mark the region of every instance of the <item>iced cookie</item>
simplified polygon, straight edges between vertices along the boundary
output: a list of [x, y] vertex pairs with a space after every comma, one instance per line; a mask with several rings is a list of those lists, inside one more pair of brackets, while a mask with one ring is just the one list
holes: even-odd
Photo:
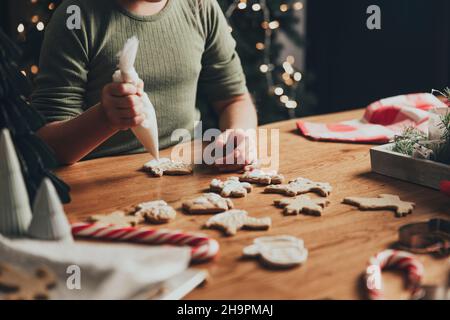
[[330, 195], [332, 188], [329, 183], [319, 182], [315, 182], [308, 179], [300, 177], [291, 181], [287, 184], [275, 185], [270, 185], [265, 188], [265, 193], [277, 193], [282, 194], [293, 197], [294, 196], [311, 192], [317, 193], [321, 196], [326, 197]]
[[277, 207], [284, 208], [283, 215], [297, 215], [303, 213], [309, 215], [317, 216], [321, 216], [324, 208], [330, 204], [328, 200], [324, 198], [316, 199], [312, 199], [306, 195], [302, 195], [291, 198], [286, 198], [279, 200], [275, 200], [274, 203]]
[[243, 175], [239, 178], [241, 182], [246, 182], [258, 184], [263, 185], [277, 185], [283, 183], [284, 179], [284, 176], [280, 174], [273, 170], [269, 171], [265, 171], [260, 169], [254, 169], [249, 171], [245, 171]]
[[355, 206], [362, 210], [390, 210], [395, 211], [397, 217], [403, 217], [411, 213], [414, 209], [415, 203], [402, 201], [397, 195], [382, 194], [375, 198], [351, 197], [344, 198], [343, 203]]
[[191, 200], [185, 201], [182, 206], [184, 210], [191, 214], [213, 214], [223, 212], [233, 208], [233, 202], [229, 199], [224, 198], [216, 193], [206, 193], [201, 196]]
[[252, 187], [250, 183], [244, 182], [240, 182], [238, 177], [229, 177], [226, 181], [222, 181], [218, 179], [212, 179], [210, 186], [210, 190], [219, 194], [224, 197], [244, 197], [252, 191]]
[[161, 224], [169, 222], [174, 219], [175, 219], [176, 215], [176, 211], [163, 200], [154, 201], [146, 202], [139, 204], [134, 208], [134, 212], [130, 212], [130, 214], [143, 219], [146, 223], [157, 224]]
[[0, 287], [7, 289], [7, 294], [2, 296], [3, 299], [8, 300], [40, 300], [49, 299], [49, 290], [56, 285], [56, 277], [51, 271], [43, 267], [39, 268], [32, 274], [23, 270], [17, 269], [8, 264], [0, 263]]
[[148, 172], [154, 176], [159, 177], [166, 175], [187, 175], [193, 172], [192, 166], [190, 164], [186, 164], [182, 162], [172, 160], [167, 158], [161, 158], [158, 160], [154, 159], [144, 164], [143, 169], [146, 172]]
[[225, 212], [218, 214], [212, 217], [206, 222], [205, 227], [210, 228], [214, 228], [222, 230], [226, 233], [224, 234], [231, 236], [236, 234], [239, 229], [246, 228], [256, 230], [266, 230], [270, 228], [271, 224], [271, 218], [267, 217], [263, 218], [259, 218], [249, 217], [247, 212], [243, 210], [230, 210]]
[[143, 218], [131, 215], [127, 215], [124, 211], [116, 211], [106, 215], [93, 215], [89, 217], [88, 221], [96, 223], [105, 225], [126, 226], [135, 226], [140, 223], [143, 222]]
[[288, 268], [300, 265], [307, 261], [308, 251], [304, 246], [303, 240], [290, 236], [274, 236], [272, 237], [264, 237], [256, 238], [253, 244], [243, 249], [243, 255], [247, 257], [259, 257], [268, 266], [280, 268]]

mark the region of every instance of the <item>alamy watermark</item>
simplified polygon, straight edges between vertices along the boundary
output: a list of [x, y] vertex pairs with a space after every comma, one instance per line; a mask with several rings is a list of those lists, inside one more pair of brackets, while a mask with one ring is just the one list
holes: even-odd
[[264, 128], [252, 129], [241, 129], [227, 130], [223, 132], [215, 128], [203, 131], [202, 122], [195, 122], [194, 137], [188, 129], [177, 129], [172, 133], [171, 138], [172, 143], [176, 143], [172, 150], [171, 155], [171, 160], [187, 163], [213, 165], [211, 164], [244, 165], [250, 160], [257, 161], [258, 165], [263, 168], [278, 171], [279, 167], [280, 134], [278, 129], [268, 129]]
[[381, 22], [381, 8], [377, 5], [371, 5], [367, 8], [366, 12], [369, 16], [367, 19], [366, 25], [369, 30], [381, 30], [382, 27]]

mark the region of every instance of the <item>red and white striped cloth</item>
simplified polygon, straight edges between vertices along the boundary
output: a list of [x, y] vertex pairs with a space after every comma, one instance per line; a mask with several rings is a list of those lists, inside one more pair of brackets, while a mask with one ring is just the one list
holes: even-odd
[[404, 271], [407, 276], [407, 286], [411, 293], [411, 298], [414, 299], [420, 298], [422, 292], [421, 287], [421, 283], [424, 273], [424, 268], [421, 262], [412, 254], [407, 252], [388, 249], [381, 252], [371, 258], [365, 275], [366, 281], [366, 287], [369, 299], [374, 300], [382, 300], [383, 298], [381, 275], [382, 270], [388, 269], [392, 269]]
[[401, 134], [405, 127], [413, 126], [428, 134], [428, 123], [429, 115], [428, 111], [433, 108], [444, 108], [448, 106], [430, 93], [425, 93], [415, 94], [403, 95], [387, 98], [373, 103], [368, 106], [362, 119], [327, 124], [321, 123], [315, 123], [299, 120], [297, 126], [301, 134], [313, 139], [318, 140], [370, 143], [386, 143], [393, 139], [395, 135]]
[[130, 242], [154, 244], [161, 245], [165, 244], [181, 246], [188, 246], [192, 247], [191, 252], [191, 261], [196, 263], [203, 262], [213, 259], [219, 253], [219, 245], [217, 241], [202, 235], [183, 232], [165, 229], [126, 227], [110, 225], [105, 225], [94, 223], [85, 223], [81, 222], [72, 224], [72, 233], [74, 237], [78, 237], [113, 241]]

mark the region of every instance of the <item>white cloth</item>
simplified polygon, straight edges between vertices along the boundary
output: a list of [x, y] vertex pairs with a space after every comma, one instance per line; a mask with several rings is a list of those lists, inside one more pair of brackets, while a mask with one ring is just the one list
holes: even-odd
[[[152, 246], [109, 243], [81, 243], [53, 242], [29, 240], [11, 240], [0, 236], [0, 262], [5, 262], [29, 271], [41, 266], [46, 266], [55, 273], [58, 279], [58, 284], [51, 292], [51, 299], [130, 299], [139, 295], [164, 281], [181, 273], [187, 269], [190, 261], [190, 247]], [[67, 273], [67, 268], [72, 265], [79, 266], [81, 273], [81, 289], [69, 290], [66, 284], [70, 274]]]

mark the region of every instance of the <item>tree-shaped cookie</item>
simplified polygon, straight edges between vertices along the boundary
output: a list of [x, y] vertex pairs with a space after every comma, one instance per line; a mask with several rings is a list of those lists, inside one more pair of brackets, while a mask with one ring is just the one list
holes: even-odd
[[193, 172], [192, 166], [179, 161], [175, 161], [167, 158], [161, 158], [159, 159], [154, 159], [144, 164], [143, 169], [144, 171], [149, 173], [156, 177], [160, 177], [164, 175], [187, 175]]
[[343, 201], [343, 203], [349, 204], [357, 207], [362, 210], [391, 210], [395, 211], [397, 217], [402, 217], [412, 213], [415, 203], [402, 201], [397, 195], [381, 194], [376, 198], [350, 197], [346, 197]]
[[286, 198], [279, 200], [275, 200], [274, 203], [277, 207], [284, 208], [283, 214], [288, 215], [297, 215], [303, 213], [309, 215], [317, 216], [321, 216], [324, 208], [329, 205], [329, 201], [325, 198], [313, 199], [306, 195], [302, 195], [292, 198]]
[[224, 197], [244, 197], [252, 191], [252, 187], [250, 183], [244, 182], [240, 182], [238, 177], [229, 177], [226, 181], [222, 181], [218, 179], [212, 179], [210, 186], [210, 190], [219, 194]]
[[312, 192], [319, 194], [321, 196], [326, 197], [330, 195], [332, 188], [329, 183], [319, 182], [315, 182], [305, 178], [301, 178], [301, 177], [291, 181], [287, 184], [275, 185], [270, 185], [265, 188], [265, 193], [277, 193], [292, 197], [301, 194]]
[[183, 209], [191, 214], [212, 214], [221, 212], [226, 211], [233, 208], [233, 202], [229, 199], [223, 197], [215, 193], [206, 193], [201, 196], [191, 200], [185, 201], [183, 204]]
[[134, 208], [134, 212], [130, 212], [130, 214], [142, 219], [147, 223], [157, 224], [161, 224], [166, 223], [176, 218], [176, 211], [169, 205], [165, 201], [161, 200], [146, 202], [139, 204]]
[[40, 300], [49, 299], [49, 290], [56, 285], [56, 278], [52, 272], [46, 268], [42, 267], [37, 269], [33, 275], [25, 271], [4, 263], [0, 263], [0, 287], [7, 289], [9, 293], [2, 296], [3, 299], [8, 300]]
[[214, 228], [222, 230], [226, 233], [224, 234], [231, 236], [236, 234], [239, 229], [246, 228], [256, 230], [266, 230], [270, 228], [271, 224], [271, 218], [267, 217], [263, 218], [259, 218], [249, 217], [247, 212], [243, 210], [230, 210], [225, 212], [218, 214], [212, 217], [206, 222], [205, 227], [210, 228]]
[[246, 170], [240, 178], [241, 183], [242, 182], [246, 182], [258, 184], [263, 185], [267, 185], [274, 184], [274, 185], [283, 183], [284, 180], [284, 176], [280, 174], [273, 170], [269, 171], [265, 171], [260, 169], [252, 169], [254, 170], [247, 171]]
[[89, 217], [88, 221], [93, 222], [104, 225], [125, 226], [135, 226], [140, 223], [145, 219], [139, 216], [129, 215], [122, 211], [116, 211], [106, 215], [93, 215]]

